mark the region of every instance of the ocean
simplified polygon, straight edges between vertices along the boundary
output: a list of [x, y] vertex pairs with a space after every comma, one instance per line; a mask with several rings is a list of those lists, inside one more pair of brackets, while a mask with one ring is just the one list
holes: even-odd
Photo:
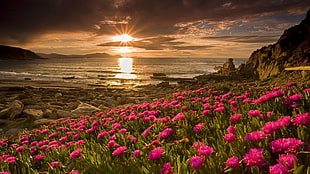
[[[48, 81], [57, 81], [95, 85], [112, 86], [123, 85], [125, 84], [134, 86], [138, 85], [155, 84], [162, 82], [161, 80], [150, 78], [155, 73], [164, 73], [167, 77], [176, 78], [191, 78], [200, 75], [215, 72], [214, 67], [217, 66], [222, 66], [227, 59], [223, 58], [103, 58], [97, 57], [99, 58], [57, 58], [28, 60], [0, 60], [0, 79], [3, 80], [7, 79], [14, 80], [25, 80]], [[243, 58], [234, 59], [234, 64], [238, 67], [241, 63], [245, 63], [247, 59]]]

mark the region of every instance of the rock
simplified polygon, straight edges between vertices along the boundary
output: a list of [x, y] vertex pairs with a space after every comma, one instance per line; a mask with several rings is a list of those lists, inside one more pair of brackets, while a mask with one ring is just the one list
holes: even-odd
[[42, 110], [34, 109], [26, 109], [23, 111], [23, 115], [24, 114], [28, 117], [35, 119], [39, 119], [43, 117], [43, 112]]
[[46, 125], [53, 121], [54, 121], [54, 120], [43, 118], [44, 119], [39, 119], [34, 121], [34, 123], [33, 123], [35, 127], [38, 127], [42, 125]]
[[60, 98], [64, 95], [61, 93], [56, 93], [55, 96], [55, 98]]
[[16, 118], [18, 115], [22, 113], [24, 106], [22, 102], [18, 100], [15, 100], [11, 103], [10, 103], [9, 107], [0, 111], [0, 118], [5, 119], [7, 118], [12, 119]]
[[23, 129], [20, 128], [12, 128], [10, 129], [4, 133], [5, 136], [16, 135]]
[[26, 98], [28, 99], [23, 99], [21, 100], [24, 105], [33, 105], [37, 104], [37, 101], [32, 98]]
[[222, 67], [216, 67], [216, 70], [217, 68], [219, 74], [227, 76], [232, 76], [236, 74], [236, 69], [232, 58], [229, 58], [223, 65]]
[[71, 115], [75, 117], [78, 117], [84, 115], [90, 115], [96, 112], [100, 111], [100, 109], [94, 106], [90, 105], [86, 103], [81, 103], [77, 108], [71, 111]]
[[58, 118], [63, 118], [71, 116], [71, 112], [63, 110], [57, 110], [56, 113]]
[[57, 112], [50, 109], [46, 109], [45, 111], [44, 109], [43, 116], [44, 118], [57, 119], [58, 117]]

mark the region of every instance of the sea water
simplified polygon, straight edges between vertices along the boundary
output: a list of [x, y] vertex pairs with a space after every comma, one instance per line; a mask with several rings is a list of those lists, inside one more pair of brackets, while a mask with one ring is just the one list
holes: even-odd
[[[0, 79], [19, 80], [54, 81], [58, 81], [96, 85], [121, 85], [125, 84], [140, 85], [161, 83], [161, 80], [150, 78], [155, 73], [164, 73], [167, 77], [176, 78], [192, 78], [199, 75], [212, 73], [215, 72], [214, 67], [223, 65], [227, 58], [125, 58], [102, 58], [99, 57], [95, 58], [54, 58], [30, 60], [0, 60]], [[234, 62], [237, 68], [241, 64], [246, 62], [247, 59], [243, 58], [235, 58]]]

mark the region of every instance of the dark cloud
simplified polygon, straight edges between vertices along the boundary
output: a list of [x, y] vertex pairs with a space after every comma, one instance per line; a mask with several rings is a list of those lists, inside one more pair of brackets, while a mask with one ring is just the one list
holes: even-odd
[[112, 47], [110, 46], [116, 47], [129, 46], [137, 48], [141, 48], [147, 50], [163, 50], [167, 49], [172, 50], [186, 50], [201, 49], [205, 49], [210, 47], [212, 46], [186, 46], [184, 42], [175, 41], [176, 39], [169, 37], [158, 37], [154, 38], [151, 38], [134, 41], [129, 42], [126, 44], [123, 43], [118, 41], [114, 42], [109, 42], [97, 45], [100, 46], [105, 46]]
[[310, 5], [310, 0], [260, 0], [250, 1], [236, 0], [232, 1], [224, 0], [135, 0], [1, 0], [0, 11], [0, 40], [1, 44], [13, 42], [26, 43], [41, 35], [54, 32], [91, 32], [99, 35], [113, 33], [117, 29], [122, 31], [121, 27], [125, 25], [138, 37], [146, 37], [173, 34], [187, 30], [179, 30], [181, 26], [175, 24], [193, 22], [199, 20], [213, 21], [234, 20], [255, 15], [271, 15], [285, 13], [300, 14], [301, 10], [304, 14]]
[[233, 42], [250, 43], [272, 43], [276, 41], [280, 36], [278, 35], [273, 35], [271, 36], [228, 36], [210, 37], [204, 37], [201, 39], [213, 40], [226, 41]]

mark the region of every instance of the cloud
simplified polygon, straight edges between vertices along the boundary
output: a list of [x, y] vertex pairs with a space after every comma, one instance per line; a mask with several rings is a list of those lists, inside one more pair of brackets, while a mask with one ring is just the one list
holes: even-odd
[[228, 36], [210, 37], [205, 37], [202, 39], [211, 40], [224, 41], [233, 42], [250, 43], [272, 43], [276, 41], [281, 36], [277, 35], [273, 35], [271, 36]]
[[[223, 21], [234, 21], [253, 16], [271, 16], [279, 14], [283, 14], [302, 15], [310, 5], [310, 1], [306, 0], [283, 0], [275, 1], [265, 0], [249, 1], [237, 0], [233, 1], [203, 0], [158, 0], [154, 1], [138, 0], [43, 0], [2, 0], [0, 8], [0, 44], [11, 43], [27, 43], [45, 34], [56, 32], [89, 32], [95, 35], [112, 34], [124, 30], [130, 30], [135, 36], [140, 38], [166, 36], [178, 34], [195, 34], [195, 32], [203, 31], [216, 33], [222, 28], [211, 28], [207, 25], [200, 29], [201, 21], [205, 24], [215, 23]], [[222, 25], [223, 29], [228, 30], [230, 25]], [[153, 46], [149, 43], [148, 47]]]
[[126, 45], [124, 43], [117, 41], [100, 44], [97, 46], [112, 47], [119, 47], [128, 46], [137, 48], [141, 48], [149, 51], [150, 50], [186, 50], [205, 49], [210, 47], [212, 46], [189, 46], [184, 42], [176, 41], [176, 39], [175, 38], [167, 37], [153, 37], [155, 38], [140, 39], [142, 40], [128, 42]]

